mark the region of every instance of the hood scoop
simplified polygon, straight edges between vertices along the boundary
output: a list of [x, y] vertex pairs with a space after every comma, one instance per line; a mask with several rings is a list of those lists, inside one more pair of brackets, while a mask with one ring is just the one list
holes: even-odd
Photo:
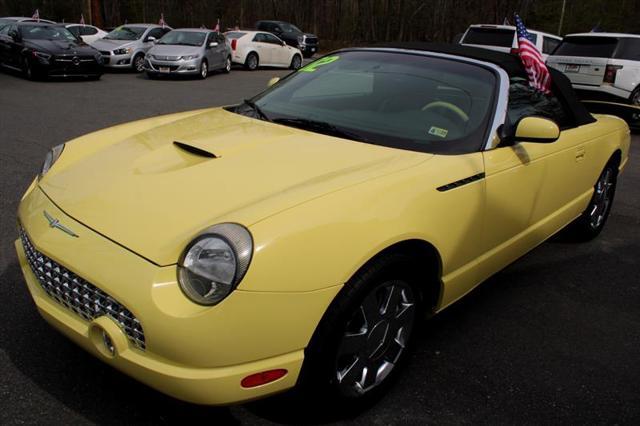
[[173, 144], [177, 147], [189, 153], [203, 157], [208, 158], [220, 158], [216, 154], [207, 149], [190, 144], [178, 141], [174, 141]]

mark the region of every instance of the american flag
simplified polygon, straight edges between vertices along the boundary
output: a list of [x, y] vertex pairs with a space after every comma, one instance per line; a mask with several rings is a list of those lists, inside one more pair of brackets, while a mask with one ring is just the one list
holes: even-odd
[[218, 18], [217, 21], [216, 25], [213, 30], [213, 31], [218, 32], [220, 32], [220, 21]]
[[79, 24], [84, 25], [85, 25], [85, 22], [83, 14], [81, 14], [80, 20]]
[[166, 27], [166, 22], [164, 18], [164, 14], [162, 12], [159, 20], [158, 25], [161, 25], [163, 29], [164, 28]]
[[546, 94], [550, 94], [551, 81], [551, 77], [541, 54], [537, 49], [521, 18], [516, 13], [514, 17], [516, 25], [518, 42], [518, 54], [528, 75], [530, 86]]
[[39, 11], [40, 10], [36, 9], [32, 16], [32, 19], [34, 19], [38, 21], [39, 23], [40, 19]]

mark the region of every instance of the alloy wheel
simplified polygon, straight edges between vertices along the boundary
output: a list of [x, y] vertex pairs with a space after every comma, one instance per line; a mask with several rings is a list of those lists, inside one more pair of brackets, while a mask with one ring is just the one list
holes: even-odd
[[230, 58], [227, 58], [225, 64], [225, 72], [229, 73], [231, 70], [232, 63]]
[[301, 61], [302, 63], [300, 56], [296, 55], [293, 59], [292, 68], [295, 70], [299, 69], [301, 66]]
[[405, 350], [410, 337], [415, 317], [415, 297], [411, 286], [403, 281], [388, 281], [377, 287], [367, 295], [348, 323], [338, 347], [335, 376], [342, 393], [355, 396], [364, 394], [382, 383], [391, 372]]
[[590, 207], [589, 216], [589, 223], [592, 228], [595, 229], [599, 228], [602, 224], [607, 214], [612, 198], [612, 189], [614, 186], [613, 173], [611, 169], [607, 168], [601, 176], [595, 187], [595, 191], [592, 203]]
[[253, 55], [250, 55], [249, 59], [248, 57], [248, 67], [250, 70], [254, 70], [256, 69], [258, 65], [258, 61], [257, 56]]
[[141, 55], [139, 55], [135, 57], [134, 62], [134, 67], [137, 73], [138, 72], [142, 72], [144, 69], [144, 57]]
[[201, 64], [200, 71], [200, 75], [202, 79], [205, 79], [207, 77], [208, 73], [208, 66], [206, 62], [204, 60]]

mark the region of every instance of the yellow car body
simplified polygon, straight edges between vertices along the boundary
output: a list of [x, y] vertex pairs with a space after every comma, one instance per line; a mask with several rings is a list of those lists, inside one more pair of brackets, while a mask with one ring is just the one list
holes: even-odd
[[[34, 181], [21, 200], [18, 215], [21, 238], [14, 243], [29, 290], [43, 317], [72, 340], [107, 363], [146, 384], [179, 399], [202, 404], [226, 404], [258, 398], [295, 386], [311, 337], [332, 300], [358, 270], [384, 249], [409, 242], [418, 251], [433, 254], [424, 262], [424, 284], [438, 286], [431, 310], [436, 314], [469, 292], [477, 285], [563, 228], [586, 210], [600, 172], [613, 157], [621, 171], [628, 160], [629, 130], [622, 120], [601, 114], [594, 123], [563, 131], [555, 143], [522, 143], [460, 155], [437, 155], [354, 142], [242, 116], [219, 107], [147, 119], [92, 133], [67, 143], [62, 156], [46, 175]], [[236, 222], [248, 228], [255, 242], [252, 263], [240, 285], [221, 303], [212, 307], [197, 305], [184, 296], [177, 280], [177, 261], [195, 234], [215, 223]], [[127, 308], [144, 327], [144, 347], [137, 346], [114, 321], [106, 317], [88, 320], [44, 291], [26, 257], [42, 255], [96, 287]], [[280, 379], [251, 389], [240, 385], [244, 377], [273, 369], [288, 370]], [[211, 151], [217, 158], [205, 158], [175, 147], [173, 141], [186, 141], [191, 147]], [[115, 352], [105, 351], [102, 330], [110, 334]]]

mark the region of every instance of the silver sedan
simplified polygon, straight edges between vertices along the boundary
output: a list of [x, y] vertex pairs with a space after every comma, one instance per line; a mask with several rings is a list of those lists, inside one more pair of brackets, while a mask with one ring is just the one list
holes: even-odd
[[176, 29], [168, 33], [151, 48], [146, 56], [145, 69], [149, 78], [155, 78], [160, 75], [195, 75], [203, 79], [207, 77], [210, 71], [220, 69], [228, 73], [231, 69], [231, 51], [222, 33], [204, 29]]

